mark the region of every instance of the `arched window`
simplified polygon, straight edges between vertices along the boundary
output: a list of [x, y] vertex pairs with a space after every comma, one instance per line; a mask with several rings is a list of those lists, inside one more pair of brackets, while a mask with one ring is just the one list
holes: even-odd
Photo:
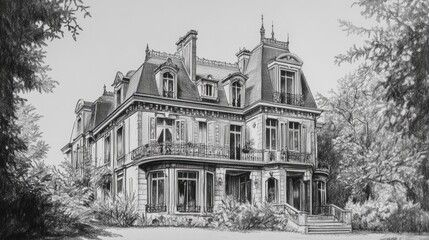
[[266, 184], [266, 197], [267, 202], [272, 203], [276, 203], [277, 201], [278, 193], [277, 188], [278, 184], [278, 180], [273, 177], [271, 177], [267, 179]]
[[173, 75], [169, 72], [165, 72], [163, 75], [163, 95], [164, 97], [168, 97], [173, 98], [174, 94], [174, 80]]
[[232, 106], [239, 107], [241, 107], [242, 99], [242, 85], [237, 81], [232, 84]]

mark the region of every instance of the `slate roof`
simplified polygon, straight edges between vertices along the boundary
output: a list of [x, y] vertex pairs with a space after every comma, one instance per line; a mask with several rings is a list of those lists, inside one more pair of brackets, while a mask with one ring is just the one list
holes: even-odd
[[[200, 98], [196, 84], [189, 77], [179, 56], [175, 54], [169, 54], [146, 50], [150, 53], [142, 64], [137, 70], [127, 72], [125, 78], [129, 79], [128, 88], [124, 99], [130, 98], [133, 94], [139, 93], [148, 95], [159, 96], [155, 76], [154, 70], [170, 58], [174, 64], [178, 67], [178, 90], [177, 94], [179, 99], [201, 102], [205, 100]], [[273, 102], [273, 85], [268, 72], [268, 63], [282, 54], [289, 53], [288, 47], [284, 48], [280, 47], [273, 47], [272, 42], [261, 41], [251, 52], [247, 67], [243, 74], [247, 76], [245, 95], [245, 107], [259, 101]], [[221, 81], [230, 74], [239, 73], [238, 65], [225, 63], [197, 58], [196, 75], [197, 80], [211, 75], [211, 80], [218, 81], [218, 101], [213, 103], [223, 106], [228, 106], [227, 100], [224, 88]], [[92, 129], [99, 125], [108, 115], [114, 111], [114, 97], [112, 93], [105, 93], [91, 105], [92, 114], [88, 129]], [[315, 101], [302, 71], [300, 71], [301, 79], [302, 92], [304, 96], [304, 107], [317, 108]]]

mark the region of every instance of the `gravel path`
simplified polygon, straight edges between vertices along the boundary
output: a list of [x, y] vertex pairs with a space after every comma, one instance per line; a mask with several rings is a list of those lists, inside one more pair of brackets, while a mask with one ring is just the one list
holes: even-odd
[[261, 239], [274, 240], [287, 240], [291, 239], [306, 240], [322, 240], [326, 239], [333, 240], [373, 240], [403, 240], [407, 239], [414, 240], [418, 240], [429, 239], [429, 235], [402, 234], [382, 233], [354, 232], [350, 234], [322, 235], [309, 235], [297, 233], [285, 232], [258, 231], [244, 232], [219, 231], [211, 229], [188, 228], [158, 227], [156, 228], [105, 228], [102, 234], [94, 238], [73, 238], [76, 239], [100, 239], [104, 240], [121, 239], [140, 239], [151, 239], [160, 240], [164, 239], [185, 240], [194, 240], [192, 239], [205, 240], [219, 239], [226, 240], [257, 240]]

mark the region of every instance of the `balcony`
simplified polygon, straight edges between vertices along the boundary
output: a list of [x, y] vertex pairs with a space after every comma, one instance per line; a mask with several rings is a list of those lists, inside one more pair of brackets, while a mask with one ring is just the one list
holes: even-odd
[[183, 143], [166, 143], [160, 144], [156, 142], [155, 143], [147, 144], [141, 146], [137, 148], [131, 152], [131, 159], [134, 160], [143, 157], [148, 157], [164, 155], [174, 155], [189, 156], [209, 158], [228, 159], [229, 157], [229, 146], [215, 146], [203, 144]]
[[228, 145], [222, 146], [216, 146], [203, 144], [185, 143], [166, 143], [160, 144], [154, 141], [154, 143], [142, 145], [131, 152], [131, 160], [136, 160], [144, 157], [148, 157], [168, 155], [172, 155], [189, 156], [203, 158], [211, 158], [235, 161], [244, 160], [242, 161], [265, 162], [294, 162], [310, 164], [311, 162], [311, 154], [285, 150], [279, 150], [273, 151], [262, 149], [250, 149], [246, 150], [239, 149], [238, 159], [231, 159], [232, 154], [230, 154], [231, 149]]
[[277, 103], [284, 103], [292, 105], [303, 106], [304, 104], [304, 98], [302, 94], [295, 94], [279, 92], [275, 91], [274, 93], [273, 91], [273, 101]]

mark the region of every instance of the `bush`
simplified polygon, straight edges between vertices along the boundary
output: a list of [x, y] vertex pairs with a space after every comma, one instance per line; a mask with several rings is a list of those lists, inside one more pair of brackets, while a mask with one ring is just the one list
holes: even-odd
[[153, 215], [146, 218], [140, 218], [138, 225], [143, 226], [159, 226], [182, 227], [213, 227], [212, 222], [213, 224], [213, 218], [211, 215], [203, 216], [181, 216], [161, 215]]
[[220, 211], [215, 212], [214, 217], [214, 225], [222, 228], [226, 228], [232, 230], [266, 229], [285, 230], [288, 219], [286, 213], [282, 210], [277, 210], [272, 204], [266, 203], [258, 203], [254, 204], [246, 203], [240, 203], [229, 198], [223, 202], [223, 203]]
[[137, 204], [136, 199], [134, 195], [124, 195], [120, 194], [113, 198], [109, 197], [109, 199], [104, 200], [96, 200], [93, 205], [93, 209], [96, 219], [100, 220], [102, 224], [106, 225], [115, 226], [119, 226], [124, 227], [131, 226], [135, 223], [139, 216], [137, 209]]
[[424, 211], [419, 205], [406, 200], [404, 189], [396, 189], [384, 186], [383, 187], [377, 186], [376, 193], [374, 193], [374, 199], [371, 198], [361, 203], [354, 203], [349, 201], [345, 207], [351, 209], [353, 214], [352, 219], [352, 228], [358, 230], [384, 231], [403, 232], [429, 232], [429, 212]]

